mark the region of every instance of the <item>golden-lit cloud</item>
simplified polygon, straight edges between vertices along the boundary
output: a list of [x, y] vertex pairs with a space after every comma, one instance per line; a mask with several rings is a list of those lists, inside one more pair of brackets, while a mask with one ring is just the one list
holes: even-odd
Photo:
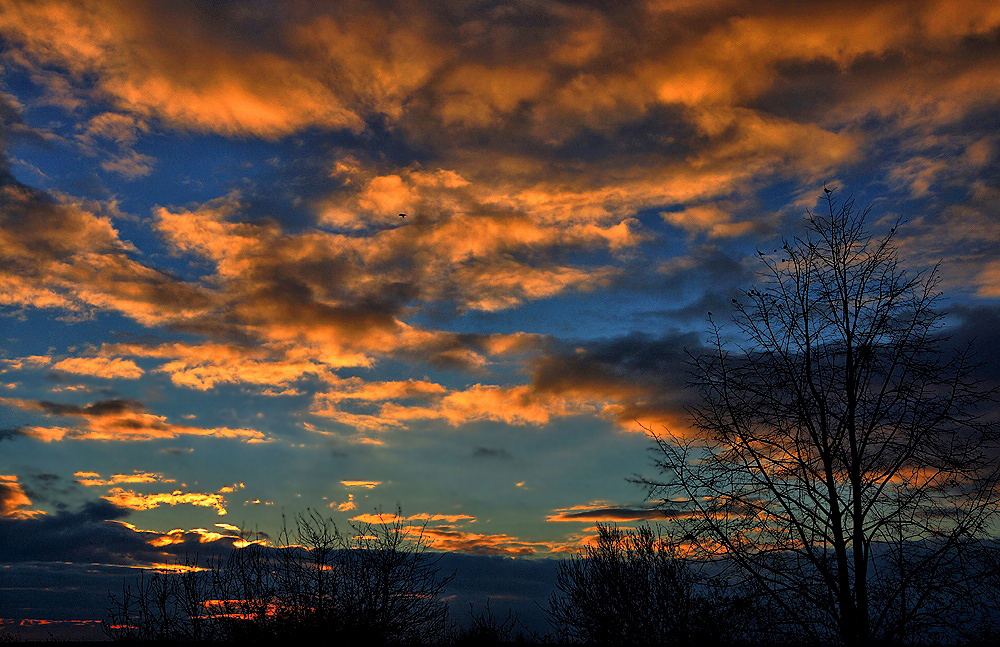
[[373, 489], [382, 484], [381, 481], [359, 480], [342, 480], [340, 483], [346, 487], [357, 487], [367, 489]]
[[[702, 342], [698, 335], [674, 331], [656, 338], [635, 331], [697, 328], [710, 306], [729, 304], [729, 287], [754, 280], [744, 254], [805, 210], [826, 181], [866, 196], [877, 186], [878, 228], [898, 209], [915, 213], [900, 246], [903, 257], [921, 264], [944, 258], [945, 287], [971, 301], [1000, 297], [995, 170], [1000, 140], [989, 128], [1000, 101], [1000, 8], [977, 0], [893, 0], [823, 4], [689, 0], [628, 0], [620, 3], [516, 2], [494, 7], [387, 0], [334, 3], [80, 3], [69, 0], [0, 0], [0, 66], [13, 75], [0, 100], [0, 250], [0, 313], [14, 320], [89, 321], [74, 333], [29, 345], [12, 333], [15, 354], [0, 365], [16, 424], [0, 440], [58, 454], [69, 448], [22, 440], [163, 441], [204, 437], [194, 457], [166, 447], [161, 460], [197, 459], [210, 439], [288, 442], [287, 450], [387, 458], [416, 444], [446, 443], [439, 460], [465, 456], [496, 472], [504, 497], [547, 497], [538, 474], [520, 473], [522, 428], [505, 440], [468, 441], [511, 424], [559, 434], [582, 418], [597, 433], [665, 427], [684, 437], [693, 433], [685, 410], [695, 396], [680, 368]], [[382, 481], [344, 479], [342, 493], [321, 503], [361, 524], [402, 524], [434, 549], [514, 556], [569, 551], [594, 540], [594, 529], [571, 524], [662, 520], [673, 512], [601, 501], [566, 508], [550, 501], [536, 517], [576, 531], [561, 542], [535, 542], [500, 532], [464, 499], [432, 508], [479, 514], [360, 514], [359, 503], [387, 490]], [[241, 486], [192, 493], [155, 471], [76, 472], [80, 485], [106, 488], [106, 501], [130, 511], [184, 505], [226, 512], [226, 498]], [[0, 515], [24, 518], [49, 501], [15, 477], [0, 476]], [[234, 540], [235, 525], [143, 535], [158, 550]], [[82, 398], [88, 389], [109, 399], [78, 405], [38, 398]], [[281, 487], [246, 505], [285, 505]], [[383, 467], [345, 473], [405, 480]], [[23, 154], [19, 137], [47, 145]]]
[[45, 356], [27, 356], [25, 357], [6, 359], [0, 359], [0, 374], [5, 373], [11, 370], [18, 371], [29, 369], [35, 369], [47, 366], [52, 363], [52, 358]]
[[52, 369], [70, 373], [85, 375], [110, 379], [117, 378], [136, 379], [143, 375], [143, 370], [132, 361], [118, 358], [92, 357], [77, 357], [64, 359], [52, 365]]
[[[420, 513], [404, 517], [394, 513], [366, 513], [351, 517], [351, 521], [356, 523], [385, 525], [398, 524], [406, 537], [412, 541], [419, 541], [432, 550], [463, 552], [468, 554], [491, 555], [525, 556], [543, 552], [551, 552], [562, 546], [561, 542], [530, 541], [522, 540], [504, 533], [478, 533], [460, 529], [462, 525], [476, 522], [475, 517], [463, 514], [440, 514]], [[351, 506], [341, 510], [351, 510]]]
[[121, 240], [109, 216], [92, 213], [83, 203], [60, 202], [47, 195], [10, 179], [0, 183], [0, 259], [4, 260], [0, 273], [0, 305], [42, 308], [60, 308], [85, 316], [93, 308], [118, 311], [146, 325], [183, 320], [201, 312], [209, 302], [206, 291], [135, 261], [128, 255], [136, 249], [131, 243]]
[[439, 384], [420, 380], [385, 382], [365, 382], [359, 378], [335, 379], [330, 382], [331, 389], [314, 394], [311, 413], [367, 432], [404, 428], [417, 421], [439, 420], [456, 427], [485, 420], [517, 425], [546, 425], [556, 419], [579, 415], [597, 415], [614, 421], [627, 430], [641, 432], [646, 428], [665, 425], [677, 432], [684, 432], [690, 426], [684, 408], [687, 403], [683, 381], [670, 380], [653, 365], [639, 372], [624, 371], [622, 364], [629, 362], [630, 353], [662, 355], [661, 364], [671, 357], [683, 362], [686, 338], [658, 340], [636, 338], [621, 341], [618, 346], [619, 358], [595, 347], [590, 353], [583, 347], [572, 353], [555, 353], [537, 356], [533, 359], [531, 383], [512, 386], [481, 384], [450, 390]]
[[82, 421], [76, 427], [28, 425], [24, 427], [23, 434], [45, 442], [53, 442], [65, 440], [132, 441], [144, 441], [170, 439], [184, 435], [233, 439], [251, 443], [267, 442], [267, 437], [257, 430], [241, 428], [203, 428], [174, 424], [167, 421], [166, 417], [146, 412], [140, 403], [129, 400], [110, 400], [100, 401], [84, 406], [60, 404], [44, 401], [4, 398], [0, 402], [23, 410], [41, 413], [51, 416], [78, 418]]
[[1000, 261], [992, 261], [985, 264], [976, 277], [976, 281], [979, 285], [977, 292], [978, 295], [985, 298], [995, 298], [1000, 297]]
[[16, 475], [8, 475], [0, 474], [0, 518], [25, 519], [44, 514], [41, 510], [27, 509], [32, 505], [32, 501], [25, 492]]
[[114, 474], [106, 479], [101, 478], [99, 473], [79, 471], [73, 474], [78, 483], [87, 487], [93, 487], [113, 485], [124, 483], [173, 483], [176, 479], [169, 479], [164, 477], [162, 473], [154, 472], [147, 472], [140, 470], [136, 470], [130, 474]]
[[[64, 66], [74, 73], [95, 72], [100, 90], [136, 113], [160, 117], [183, 127], [232, 134], [280, 135], [308, 125], [360, 128], [362, 119], [339, 97], [338, 74], [316, 76], [317, 68], [303, 68], [297, 60], [233, 42], [224, 42], [209, 21], [181, 11], [154, 12], [146, 3], [87, 7], [64, 2], [47, 2], [24, 5], [17, 2], [5, 7], [0, 27], [7, 36], [19, 40], [26, 51], [44, 63]], [[271, 30], [277, 24], [269, 19], [255, 21], [250, 11], [228, 18], [252, 29]], [[331, 72], [337, 60], [321, 60], [323, 52], [302, 42], [298, 49]], [[191, 67], [186, 57], [196, 51], [199, 64]], [[292, 35], [282, 28], [279, 35], [285, 40]]]
[[408, 516], [401, 516], [394, 513], [363, 513], [353, 517], [349, 520], [361, 523], [381, 524], [385, 525], [403, 522], [442, 522], [453, 523], [463, 521], [475, 522], [475, 517], [463, 514], [438, 514], [420, 513]]
[[411, 538], [419, 538], [430, 548], [434, 550], [482, 555], [528, 556], [553, 551], [559, 546], [557, 542], [531, 541], [522, 540], [504, 533], [477, 533], [460, 530], [452, 527], [428, 527], [419, 530], [415, 529], [408, 532]]
[[[843, 124], [862, 120], [874, 110], [892, 117], [913, 116], [954, 121], [998, 90], [991, 59], [963, 60], [963, 42], [991, 33], [1000, 23], [997, 12], [984, 2], [884, 2], [803, 6], [644, 2], [626, 3], [611, 11], [562, 3], [512, 5], [505, 14], [470, 17], [457, 8], [435, 11], [419, 5], [353, 3], [334, 5], [204, 10], [143, 3], [93, 7], [53, 0], [28, 4], [9, 2], [0, 29], [17, 50], [16, 62], [36, 72], [54, 104], [79, 105], [95, 89], [117, 107], [92, 117], [83, 136], [128, 144], [151, 118], [179, 128], [235, 135], [280, 136], [311, 128], [363, 130], [366, 119], [383, 115], [412, 139], [454, 140], [456, 148], [477, 135], [481, 148], [508, 148], [505, 160], [483, 166], [514, 185], [524, 163], [543, 164], [538, 149], [556, 149], [580, 134], [613, 135], [620, 126], [674, 110], [706, 139], [704, 148], [684, 160], [693, 170], [686, 178], [715, 196], [732, 188], [739, 178], [784, 164], [787, 170], [815, 173], [848, 157], [858, 142]], [[624, 178], [654, 157], [632, 152], [615, 156], [619, 174], [595, 164], [586, 170], [574, 163], [579, 206], [602, 204], [600, 190], [587, 197], [581, 187], [628, 187], [621, 194], [670, 203], [683, 197], [668, 186], [654, 197], [656, 181], [672, 174], [653, 169], [645, 186]], [[832, 94], [812, 123], [767, 112], [767, 93], [782, 90], [790, 67], [803, 64], [822, 66]], [[393, 210], [411, 207], [412, 182], [398, 172], [380, 174], [357, 199], [375, 210]], [[463, 172], [468, 155], [452, 153], [457, 165], [427, 179], [451, 186], [481, 182]], [[545, 202], [560, 201], [550, 172], [533, 177]], [[841, 77], [851, 74], [863, 80], [867, 91], [840, 95]], [[931, 54], [961, 67], [920, 64]], [[93, 78], [94, 89], [67, 80]], [[218, 19], [227, 22], [224, 32], [210, 27]], [[523, 156], [509, 155], [513, 141]], [[190, 65], [191, 52], [197, 52], [198, 65]], [[345, 222], [331, 211], [330, 222]]]
[[[529, 385], [508, 387], [476, 384], [461, 390], [448, 391], [436, 385], [419, 382], [403, 382], [389, 384], [374, 384], [372, 388], [366, 388], [357, 383], [357, 391], [318, 393], [311, 413], [368, 430], [376, 430], [406, 426], [409, 422], [419, 420], [441, 420], [452, 426], [460, 426], [474, 421], [491, 420], [520, 425], [545, 425], [553, 418], [592, 412], [596, 410], [592, 403], [565, 397], [538, 393]], [[380, 402], [375, 414], [345, 412], [338, 408], [338, 403], [352, 400], [355, 393], [361, 394], [363, 399], [371, 403]], [[424, 401], [413, 403], [399, 403], [397, 399], [415, 399]]]
[[[760, 95], [776, 81], [779, 63], [790, 60], [823, 60], [845, 69], [862, 57], [876, 57], [895, 50], [954, 47], [962, 38], [988, 33], [1000, 20], [986, 2], [872, 3], [862, 6], [825, 5], [789, 11], [762, 4], [746, 12], [724, 3], [691, 3], [689, 10], [679, 10], [671, 3], [631, 3], [613, 13], [555, 3], [543, 10], [511, 7], [513, 14], [523, 14], [519, 29], [504, 21], [445, 22], [442, 14], [409, 4], [405, 21], [397, 11], [354, 2], [347, 6], [226, 11], [227, 32], [212, 30], [205, 14], [143, 3], [85, 8], [71, 3], [50, 1], [8, 6], [0, 28], [33, 61], [94, 75], [99, 89], [136, 114], [155, 116], [183, 127], [229, 134], [281, 135], [311, 126], [361, 128], [365, 117], [375, 112], [404, 120], [407, 111], [429, 110], [443, 125], [467, 128], [494, 127], [531, 105], [529, 127], [633, 117], [655, 102], [693, 106], [731, 104]], [[188, 66], [185, 52], [198, 51], [200, 66]], [[509, 47], [517, 39], [531, 47]]]
[[732, 215], [714, 205], [705, 205], [691, 206], [676, 212], [666, 212], [662, 214], [665, 221], [693, 233], [705, 232], [711, 237], [727, 237], [745, 234], [753, 228], [753, 222], [733, 222]]
[[[187, 546], [195, 551], [206, 548], [204, 544], [216, 544], [230, 547], [241, 548], [248, 544], [239, 533], [239, 528], [223, 523], [217, 523], [213, 525], [228, 532], [217, 532], [202, 528], [195, 528], [189, 529], [175, 528], [165, 532], [143, 529], [125, 521], [111, 521], [116, 525], [135, 533], [147, 544], [157, 549], [165, 549], [156, 556], [161, 559], [168, 559], [172, 553], [167, 551], [171, 549], [183, 549]], [[155, 568], [163, 566], [143, 565], [147, 567]], [[154, 562], [154, 564], [161, 565], [168, 562]], [[183, 568], [183, 562], [176, 562]]]
[[354, 494], [348, 494], [348, 500], [339, 503], [335, 502], [331, 502], [328, 507], [334, 508], [340, 512], [349, 512], [357, 509], [357, 505], [354, 499]]
[[174, 384], [192, 389], [206, 390], [223, 383], [242, 383], [281, 386], [308, 376], [328, 376], [332, 367], [338, 365], [336, 361], [326, 364], [322, 362], [320, 353], [310, 354], [307, 348], [286, 347], [284, 352], [279, 348], [206, 342], [193, 344], [176, 342], [154, 345], [129, 343], [105, 344], [101, 349], [102, 354], [110, 356], [125, 356], [155, 358], [165, 360], [156, 370], [168, 374]]
[[476, 384], [466, 389], [452, 392], [428, 406], [404, 406], [390, 403], [382, 407], [382, 414], [400, 420], [427, 419], [440, 419], [455, 427], [475, 420], [492, 420], [515, 424], [525, 424], [542, 425], [548, 423], [552, 417], [572, 415], [594, 411], [592, 406], [564, 398], [537, 397], [529, 386], [504, 387], [493, 385]]
[[180, 490], [174, 490], [168, 493], [142, 493], [118, 487], [110, 489], [107, 495], [101, 497], [119, 507], [138, 511], [154, 509], [162, 505], [187, 505], [214, 508], [219, 516], [223, 516], [227, 514], [225, 495], [228, 492], [210, 493], [184, 492]]

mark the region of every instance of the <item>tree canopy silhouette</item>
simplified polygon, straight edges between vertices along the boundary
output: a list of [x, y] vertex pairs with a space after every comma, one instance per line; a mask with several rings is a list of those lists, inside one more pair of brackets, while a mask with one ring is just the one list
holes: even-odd
[[676, 518], [693, 551], [718, 558], [739, 581], [753, 586], [771, 604], [774, 623], [813, 641], [863, 645], [879, 639], [902, 643], [957, 629], [973, 621], [975, 594], [990, 560], [982, 559], [998, 510], [998, 428], [977, 412], [994, 393], [976, 378], [968, 349], [950, 350], [941, 303], [939, 268], [917, 273], [905, 270], [894, 242], [899, 221], [883, 236], [872, 235], [866, 224], [868, 212], [826, 190], [821, 214], [810, 214], [804, 235], [784, 241], [780, 249], [757, 252], [762, 267], [757, 284], [733, 301], [735, 334], [710, 320], [709, 352], [691, 357], [693, 384], [700, 396], [689, 412], [692, 429], [653, 433], [659, 478], [643, 479], [652, 497], [688, 512]]

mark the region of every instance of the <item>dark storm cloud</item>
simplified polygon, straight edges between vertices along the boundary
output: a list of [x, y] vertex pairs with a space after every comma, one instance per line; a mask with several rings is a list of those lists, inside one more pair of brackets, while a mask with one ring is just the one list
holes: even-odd
[[958, 325], [947, 331], [950, 344], [958, 348], [969, 347], [974, 354], [974, 359], [983, 364], [986, 374], [996, 376], [1000, 375], [1000, 318], [1000, 305], [957, 305], [950, 308], [950, 313], [960, 320]]
[[545, 520], [549, 522], [591, 522], [589, 523], [642, 521], [655, 520], [664, 520], [685, 514], [681, 510], [665, 508], [618, 506], [593, 507], [586, 506], [580, 506], [572, 508], [557, 510]]
[[602, 413], [630, 426], [636, 421], [645, 426], [663, 424], [674, 426], [685, 420], [684, 408], [695, 394], [685, 390], [689, 377], [686, 371], [689, 353], [698, 354], [703, 348], [700, 335], [693, 333], [669, 333], [660, 337], [634, 333], [622, 337], [561, 345], [533, 361], [531, 367], [531, 390], [541, 396], [569, 396], [607, 403]]
[[675, 333], [657, 337], [641, 333], [631, 333], [621, 337], [578, 343], [565, 343], [560, 351], [548, 354], [533, 363], [532, 386], [540, 392], [560, 392], [567, 390], [593, 388], [597, 390], [615, 385], [645, 385], [653, 390], [663, 387], [669, 390], [677, 390], [685, 385], [686, 379], [683, 367], [686, 363], [689, 352], [696, 353], [701, 349], [700, 335], [693, 333]]
[[79, 487], [76, 481], [67, 480], [56, 474], [47, 472], [30, 472], [21, 476], [20, 483], [24, 492], [31, 500], [34, 505], [42, 505], [47, 508], [51, 507], [64, 512], [69, 506], [66, 500], [70, 500], [79, 493]]
[[26, 519], [0, 519], [0, 562], [41, 561], [78, 561], [104, 563], [125, 563], [134, 562], [133, 553], [137, 556], [151, 556], [154, 552], [140, 537], [123, 525], [106, 522], [127, 517], [128, 511], [104, 501], [87, 503], [77, 511], [38, 516]]
[[35, 404], [40, 411], [52, 415], [86, 417], [95, 417], [118, 416], [127, 412], [143, 412], [146, 408], [139, 402], [134, 400], [118, 399], [110, 399], [96, 402], [83, 406], [63, 404], [46, 401], [37, 401]]
[[155, 542], [164, 544], [156, 547], [152, 542], [165, 534], [140, 530], [119, 522], [129, 515], [129, 510], [103, 500], [84, 504], [80, 509], [19, 519], [13, 518], [0, 518], [0, 563], [29, 562], [60, 562], [93, 563], [116, 565], [148, 565], [152, 563], [167, 563], [189, 554], [198, 554], [204, 558], [225, 553], [239, 537], [224, 537], [215, 541], [198, 532], [180, 532], [170, 535], [170, 542]]
[[488, 603], [495, 613], [503, 614], [509, 608], [519, 616], [521, 624], [526, 630], [544, 634], [551, 632], [544, 607], [555, 589], [556, 575], [562, 559], [511, 559], [507, 557], [446, 553], [439, 564], [443, 572], [454, 572], [455, 577], [449, 584], [445, 592], [448, 597], [452, 615], [461, 626], [467, 623], [470, 605], [475, 605], [478, 610]]
[[18, 437], [25, 436], [23, 429], [19, 427], [12, 428], [4, 428], [0, 429], [0, 442], [7, 440], [11, 440]]
[[[123, 583], [133, 583], [141, 572], [115, 564], [93, 563], [35, 562], [5, 563], [5, 581], [17, 594], [0, 596], [0, 618], [38, 618], [53, 620], [99, 620], [105, 617], [109, 594], [120, 594]], [[502, 557], [443, 554], [437, 564], [442, 574], [454, 574], [444, 593], [456, 622], [463, 626], [469, 621], [468, 614], [471, 603], [480, 609], [488, 602], [495, 613], [504, 613], [509, 608], [520, 617], [521, 627], [544, 635], [550, 630], [542, 606], [552, 594], [560, 559], [516, 560]], [[77, 639], [98, 640], [104, 637], [95, 626], [86, 631], [62, 629], [67, 640]], [[49, 625], [23, 636], [44, 640], [48, 631], [59, 628]]]
[[978, 412], [986, 419], [1000, 424], [1000, 338], [997, 333], [1000, 329], [1000, 306], [990, 305], [980, 306], [956, 306], [951, 309], [951, 314], [959, 319], [958, 325], [944, 331], [947, 336], [946, 348], [953, 353], [968, 353], [969, 360], [974, 366], [972, 377], [980, 381], [984, 389], [994, 389], [977, 403]]
[[508, 461], [513, 459], [513, 456], [506, 450], [501, 448], [477, 447], [472, 451], [472, 457], [477, 459], [492, 460], [501, 460]]
[[700, 244], [692, 246], [688, 255], [660, 263], [653, 278], [636, 272], [630, 273], [636, 289], [653, 292], [659, 297], [682, 305], [644, 313], [644, 319], [658, 318], [663, 321], [675, 320], [693, 322], [706, 322], [708, 313], [712, 312], [716, 318], [727, 318], [733, 298], [738, 298], [755, 282], [754, 267], [746, 263], [746, 258], [713, 244]]

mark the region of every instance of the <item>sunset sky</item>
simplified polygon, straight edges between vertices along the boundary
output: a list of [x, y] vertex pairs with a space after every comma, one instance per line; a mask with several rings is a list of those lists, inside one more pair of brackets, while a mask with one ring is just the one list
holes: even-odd
[[978, 339], [986, 362], [1000, 363], [1000, 148], [1000, 4], [994, 1], [836, 2], [821, 3], [664, 0], [601, 2], [75, 2], [0, 0], [0, 618], [58, 620], [101, 618], [105, 593], [128, 569], [225, 549], [239, 527], [276, 533], [283, 515], [316, 508], [342, 522], [397, 510], [412, 524], [425, 524], [432, 549], [483, 555], [553, 558], [579, 547], [599, 521], [638, 522], [655, 514], [631, 476], [651, 471], [644, 427], [685, 429], [686, 353], [702, 348], [708, 313], [726, 322], [731, 299], [754, 282], [758, 251], [797, 233], [826, 186], [871, 208], [870, 224], [882, 232], [900, 217], [899, 254], [914, 271], [940, 261], [955, 340]]

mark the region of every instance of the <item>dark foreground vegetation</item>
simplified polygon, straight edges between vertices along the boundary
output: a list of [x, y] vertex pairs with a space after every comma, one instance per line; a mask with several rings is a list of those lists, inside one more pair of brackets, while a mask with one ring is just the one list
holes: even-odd
[[[184, 644], [201, 642], [271, 644], [299, 641], [315, 644], [424, 645], [516, 645], [555, 644], [698, 646], [808, 645], [818, 644], [781, 626], [781, 610], [752, 586], [735, 583], [722, 563], [683, 556], [690, 538], [677, 539], [648, 526], [630, 530], [601, 524], [595, 541], [559, 566], [555, 592], [546, 607], [552, 631], [543, 635], [525, 630], [516, 615], [486, 606], [470, 609], [465, 617], [452, 618], [441, 595], [452, 575], [439, 569], [440, 555], [427, 551], [418, 531], [399, 522], [355, 525], [344, 533], [330, 520], [310, 511], [296, 518], [277, 546], [249, 537], [226, 558], [181, 564], [186, 569], [147, 573], [126, 583], [113, 595], [104, 629], [110, 639], [127, 643]], [[986, 621], [931, 640], [872, 640], [869, 645], [937, 644], [990, 645], [1000, 636], [995, 623]], [[964, 601], [956, 601], [955, 618], [963, 618]]]

